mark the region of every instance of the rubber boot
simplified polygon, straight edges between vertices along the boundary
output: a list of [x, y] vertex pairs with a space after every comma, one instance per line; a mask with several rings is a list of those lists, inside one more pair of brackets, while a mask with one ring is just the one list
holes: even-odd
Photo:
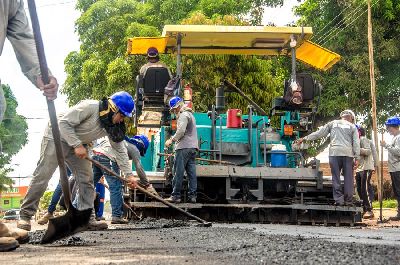
[[15, 238], [11, 237], [0, 237], [0, 252], [3, 252], [12, 251], [19, 247], [19, 243], [18, 242]]
[[25, 243], [29, 241], [29, 237], [28, 232], [22, 229], [16, 228], [8, 228], [4, 223], [0, 222], [0, 237], [11, 237], [18, 241], [20, 244]]
[[53, 213], [48, 212], [40, 219], [39, 219], [37, 223], [40, 225], [44, 225], [48, 223], [49, 219], [54, 217]]

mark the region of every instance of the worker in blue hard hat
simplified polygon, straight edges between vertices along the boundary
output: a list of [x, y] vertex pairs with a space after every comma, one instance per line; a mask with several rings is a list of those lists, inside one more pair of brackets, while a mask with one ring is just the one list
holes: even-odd
[[175, 142], [175, 153], [173, 171], [173, 181], [172, 179], [173, 190], [171, 196], [166, 200], [177, 203], [181, 202], [181, 193], [184, 174], [186, 170], [189, 185], [188, 190], [188, 201], [192, 203], [196, 203], [197, 181], [195, 160], [198, 149], [198, 144], [196, 122], [192, 109], [188, 107], [184, 104], [183, 99], [178, 96], [175, 96], [169, 100], [170, 111], [176, 115], [177, 119], [177, 129], [174, 135], [164, 143], [167, 148]]
[[400, 220], [400, 128], [400, 119], [399, 115], [394, 117], [391, 117], [385, 122], [386, 128], [389, 134], [393, 136], [391, 143], [386, 143], [385, 141], [381, 141], [381, 146], [388, 150], [388, 170], [391, 176], [393, 192], [398, 203], [397, 216], [389, 218], [389, 220], [398, 221]]
[[[111, 97], [100, 100], [84, 100], [72, 107], [58, 118], [63, 151], [66, 163], [76, 178], [76, 182], [78, 186], [77, 203], [76, 203], [78, 210], [93, 209], [93, 205], [95, 193], [94, 188], [92, 167], [90, 162], [85, 159], [88, 155], [87, 148], [93, 141], [102, 137], [108, 137], [111, 145], [115, 153], [116, 160], [124, 175], [132, 187], [136, 187], [136, 182], [131, 169], [124, 140], [126, 129], [124, 121], [124, 117], [131, 117], [135, 107], [133, 98], [129, 93], [122, 91], [113, 94]], [[50, 179], [54, 173], [58, 165], [55, 150], [55, 146], [50, 126], [48, 126], [42, 141], [40, 158], [35, 171], [27, 193], [22, 203], [18, 227], [29, 231], [31, 228], [30, 220], [35, 214], [38, 208], [39, 201], [45, 190]], [[95, 230], [107, 228], [106, 222], [97, 222], [93, 213], [88, 229]]]
[[[111, 175], [106, 171], [96, 165], [92, 165], [93, 169], [93, 180], [95, 184], [98, 183], [102, 176], [104, 176], [109, 186], [112, 215], [111, 224], [125, 224], [129, 221], [123, 218], [123, 183], [118, 179]], [[144, 156], [149, 146], [149, 141], [147, 137], [143, 135], [137, 135], [132, 138], [125, 136], [124, 141], [129, 159], [131, 159], [135, 166], [136, 171], [139, 178], [138, 184], [150, 192], [157, 195], [157, 193], [154, 188], [149, 182], [142, 165], [140, 161], [141, 156]], [[93, 154], [92, 158], [97, 161], [102, 165], [110, 169], [119, 174], [120, 168], [116, 158], [116, 154], [108, 138], [102, 138], [100, 142], [93, 148]]]

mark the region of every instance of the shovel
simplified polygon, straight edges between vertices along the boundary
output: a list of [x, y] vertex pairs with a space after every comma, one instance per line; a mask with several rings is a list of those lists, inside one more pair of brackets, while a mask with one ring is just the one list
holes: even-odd
[[[50, 219], [47, 230], [41, 241], [42, 244], [50, 243], [86, 229], [88, 223], [91, 215], [92, 209], [80, 211], [76, 209], [72, 206], [67, 174], [61, 143], [61, 141], [56, 112], [54, 102], [47, 99], [47, 103], [55, 146], [60, 174], [60, 180], [64, 197], [65, 204], [67, 207], [67, 213], [62, 216]], [[41, 77], [44, 84], [50, 84], [47, 64], [44, 52], [44, 50], [36, 8], [35, 1], [33, 0], [28, 0], [28, 4], [32, 25], [40, 67]]]
[[[156, 195], [149, 192], [143, 188], [137, 185], [136, 189], [150, 197], [151, 197], [160, 202], [170, 207], [199, 222], [201, 226], [205, 227], [209, 227], [213, 224], [204, 220], [180, 208], [171, 203]], [[90, 161], [99, 168], [107, 172], [113, 176], [117, 178], [123, 182], [127, 183], [127, 180], [121, 177], [110, 169], [102, 165], [98, 162], [94, 160], [91, 158], [87, 157], [86, 159]]]

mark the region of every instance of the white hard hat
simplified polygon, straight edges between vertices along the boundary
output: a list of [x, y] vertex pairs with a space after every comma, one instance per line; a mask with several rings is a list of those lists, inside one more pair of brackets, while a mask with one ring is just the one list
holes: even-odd
[[356, 118], [355, 113], [351, 110], [349, 109], [347, 109], [345, 110], [340, 113], [340, 117], [341, 117], [349, 115], [352, 117], [354, 123], [356, 123]]

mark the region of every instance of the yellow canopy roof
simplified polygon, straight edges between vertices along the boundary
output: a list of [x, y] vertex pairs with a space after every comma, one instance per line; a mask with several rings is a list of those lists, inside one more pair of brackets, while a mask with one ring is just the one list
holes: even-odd
[[181, 54], [221, 54], [244, 55], [290, 55], [290, 50], [289, 44], [291, 36], [294, 34], [298, 37], [296, 58], [310, 65], [322, 70], [326, 70], [341, 59], [339, 55], [312, 43], [307, 41], [312, 36], [312, 28], [308, 27], [278, 27], [256, 26], [226, 26], [204, 25], [166, 25], [163, 30], [162, 37], [156, 38], [140, 37], [130, 38], [128, 41], [128, 54], [146, 54], [148, 47], [156, 47], [160, 53], [176, 53], [177, 47], [177, 36], [181, 33]]

